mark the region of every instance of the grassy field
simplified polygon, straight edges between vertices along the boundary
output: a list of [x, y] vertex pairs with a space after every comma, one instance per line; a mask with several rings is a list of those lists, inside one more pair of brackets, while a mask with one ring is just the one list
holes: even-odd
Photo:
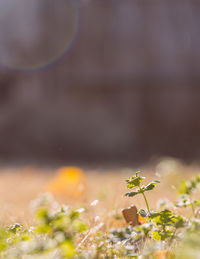
[[[158, 250], [154, 249], [153, 254], [143, 255], [144, 244], [139, 248], [132, 248], [135, 252], [129, 255], [127, 254], [130, 249], [122, 247], [119, 249], [115, 246], [123, 240], [129, 240], [124, 237], [115, 243], [116, 237], [110, 232], [114, 229], [120, 232], [123, 237], [125, 230], [129, 227], [122, 215], [122, 210], [134, 205], [139, 209], [146, 207], [145, 201], [141, 195], [130, 197], [124, 197], [127, 191], [126, 180], [136, 173], [136, 169], [107, 169], [86, 170], [74, 167], [63, 167], [55, 169], [43, 169], [31, 167], [25, 167], [21, 168], [1, 168], [0, 173], [0, 220], [2, 229], [17, 222], [27, 229], [37, 224], [37, 220], [35, 219], [36, 207], [39, 197], [43, 197], [45, 193], [51, 193], [54, 197], [56, 206], [63, 206], [69, 205], [73, 210], [80, 209], [85, 209], [81, 218], [87, 223], [88, 229], [85, 234], [79, 233], [74, 242], [73, 235], [77, 234], [71, 231], [70, 243], [73, 239], [73, 248], [65, 241], [64, 251], [69, 251], [76, 249], [76, 252], [66, 252], [65, 255], [52, 255], [49, 250], [42, 254], [38, 253], [33, 256], [28, 254], [17, 257], [11, 255], [7, 252], [0, 253], [0, 258], [98, 258], [171, 258], [176, 258], [180, 259], [180, 256], [175, 257], [176, 253], [172, 252], [177, 246], [177, 239], [175, 233], [171, 229], [173, 226], [169, 224], [171, 231], [167, 237], [157, 238], [156, 245], [160, 244]], [[195, 166], [186, 166], [175, 160], [165, 160], [153, 167], [144, 167], [141, 174], [147, 178], [142, 182], [146, 185], [151, 180], [159, 180], [160, 182], [153, 191], [147, 191], [146, 196], [151, 210], [158, 211], [159, 204], [159, 200], [164, 199], [168, 199], [167, 203], [172, 204], [172, 210], [178, 221], [178, 215], [186, 217], [188, 226], [194, 224], [190, 219], [199, 220], [198, 215], [194, 216], [190, 205], [184, 207], [188, 208], [178, 208], [173, 205], [177, 198], [178, 187], [183, 178], [188, 179], [193, 177], [199, 173], [199, 167]], [[147, 215], [145, 221], [150, 222], [140, 226], [149, 228], [151, 224], [157, 224], [154, 218]], [[150, 241], [145, 242], [145, 246], [152, 246], [152, 236], [153, 240], [157, 230], [152, 231]], [[45, 224], [45, 228], [52, 227], [52, 223]], [[181, 257], [198, 259], [197, 253], [192, 257]], [[99, 244], [104, 243], [103, 247], [99, 253]], [[96, 247], [95, 253], [90, 251], [91, 247]], [[42, 234], [47, 234], [44, 229], [44, 225], [42, 225]], [[2, 247], [1, 240], [1, 230], [0, 233], [0, 252]], [[59, 244], [56, 251], [64, 246]], [[56, 237], [49, 236], [52, 242]], [[42, 223], [46, 217], [42, 214]], [[157, 255], [155, 251], [164, 251]], [[135, 246], [135, 241], [128, 246]], [[198, 193], [193, 196], [198, 199]], [[198, 209], [198, 201], [195, 205]], [[20, 238], [19, 244], [23, 243]], [[166, 251], [171, 253], [166, 255]], [[184, 220], [181, 218], [180, 223]], [[97, 233], [101, 230], [101, 234]], [[37, 234], [34, 238], [38, 238]]]
[[[49, 192], [49, 182], [55, 179], [55, 176], [58, 170], [46, 169], [41, 169], [29, 167], [23, 168], [9, 168], [0, 170], [0, 208], [1, 206], [0, 214], [1, 224], [13, 223], [17, 221], [24, 223], [28, 223], [32, 221], [31, 201], [37, 198], [40, 194]], [[134, 199], [134, 203], [131, 199], [127, 199], [124, 195], [126, 191], [126, 186], [125, 181], [134, 171], [134, 169], [117, 169], [109, 170], [104, 169], [104, 170], [85, 170], [82, 184], [84, 185], [84, 189], [80, 196], [74, 195], [73, 191], [65, 192], [62, 191], [58, 192], [53, 192], [53, 194], [57, 200], [61, 203], [72, 205], [74, 207], [85, 206], [89, 206], [93, 200], [99, 200], [98, 206], [93, 207], [93, 212], [98, 214], [99, 213], [106, 218], [108, 212], [114, 209], [120, 210], [123, 208], [127, 207], [133, 203], [140, 207], [144, 206], [143, 200], [139, 198]], [[173, 200], [175, 190], [164, 179], [163, 183], [152, 193], [149, 194], [150, 202], [154, 208], [158, 197], [162, 198], [167, 197]], [[155, 173], [152, 169], [146, 168], [144, 170], [144, 174], [148, 179], [161, 177], [156, 177]]]

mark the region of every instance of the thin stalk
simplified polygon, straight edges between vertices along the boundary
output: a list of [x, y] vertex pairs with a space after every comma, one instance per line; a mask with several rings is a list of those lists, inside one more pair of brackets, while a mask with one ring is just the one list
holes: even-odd
[[173, 241], [176, 234], [177, 229], [175, 229], [175, 230], [169, 241], [169, 247], [170, 247]]
[[[150, 214], [150, 211], [148, 203], [145, 195], [144, 192], [141, 192], [145, 201], [146, 206], [149, 214]], [[139, 188], [141, 191], [143, 190], [139, 187]]]
[[195, 210], [192, 198], [190, 196], [190, 200], [192, 212], [194, 217], [197, 216], [195, 214]]

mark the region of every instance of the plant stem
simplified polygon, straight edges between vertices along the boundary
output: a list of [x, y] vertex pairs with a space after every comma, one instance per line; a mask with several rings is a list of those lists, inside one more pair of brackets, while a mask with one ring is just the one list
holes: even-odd
[[192, 212], [194, 217], [195, 217], [195, 211], [193, 201], [191, 197], [190, 196], [190, 200]]
[[176, 234], [177, 229], [175, 229], [175, 230], [169, 241], [169, 247], [170, 247], [173, 241]]
[[[148, 212], [150, 215], [150, 211], [148, 203], [145, 195], [144, 192], [141, 192], [144, 198]], [[139, 187], [141, 191], [143, 190]]]

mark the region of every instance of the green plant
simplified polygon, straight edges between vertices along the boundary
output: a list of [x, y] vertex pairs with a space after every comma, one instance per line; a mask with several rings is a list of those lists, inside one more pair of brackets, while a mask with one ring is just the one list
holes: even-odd
[[155, 180], [151, 182], [146, 185], [141, 186], [141, 182], [146, 178], [141, 176], [140, 177], [140, 172], [135, 172], [137, 173], [128, 180], [126, 180], [128, 189], [135, 189], [125, 194], [125, 195], [129, 197], [133, 197], [139, 194], [143, 196], [146, 204], [147, 210], [141, 208], [138, 213], [142, 216], [146, 218], [148, 222], [151, 222], [151, 224], [146, 224], [146, 227], [136, 227], [136, 231], [146, 238], [150, 237], [154, 239], [163, 241], [167, 240], [171, 243], [175, 237], [178, 229], [183, 228], [185, 223], [182, 216], [173, 214], [173, 212], [167, 209], [156, 212], [150, 210], [148, 202], [145, 193], [154, 189], [159, 181]]
[[[171, 206], [167, 206], [167, 200], [162, 200], [156, 212], [150, 207], [145, 193], [154, 189], [159, 181], [153, 181], [145, 185], [141, 185], [145, 178], [138, 172], [126, 181], [129, 191], [125, 196], [132, 197], [140, 194], [144, 199], [146, 205], [145, 209], [141, 208], [138, 213], [146, 219], [145, 223], [135, 226], [127, 226], [108, 229], [99, 215], [97, 220], [87, 220], [87, 214], [84, 215], [84, 209], [73, 209], [64, 205], [60, 206], [49, 194], [42, 195], [34, 204], [36, 205], [36, 222], [34, 226], [25, 228], [22, 224], [16, 223], [10, 226], [0, 228], [0, 259], [101, 259], [128, 259], [132, 258], [143, 259], [200, 259], [200, 221], [198, 212], [200, 204], [199, 198], [193, 196], [198, 194], [200, 180], [200, 176], [195, 176], [192, 180], [184, 181], [180, 184], [179, 193], [181, 196], [175, 206], [182, 207], [193, 207], [194, 211], [194, 217], [184, 217], [176, 211], [176, 207]], [[115, 220], [116, 214], [111, 213], [110, 217]], [[122, 215], [116, 215], [121, 219]]]
[[198, 192], [200, 185], [200, 175], [196, 175], [193, 179], [186, 181], [187, 180], [182, 180], [179, 186], [178, 190], [179, 196], [180, 194], [178, 202], [175, 203], [175, 206], [180, 207], [185, 207], [183, 208], [191, 207], [192, 211], [193, 217], [195, 217], [198, 215], [198, 211], [200, 206], [200, 199], [194, 199], [193, 195]]
[[[140, 171], [137, 171], [135, 175], [130, 178], [131, 179], [126, 180], [127, 184], [127, 188], [130, 189], [134, 189], [134, 191], [127, 192], [124, 196], [133, 197], [139, 194], [141, 194], [143, 196], [147, 209], [147, 210], [150, 216], [150, 210], [149, 206], [145, 193], [154, 189], [155, 188], [157, 183], [159, 183], [158, 179], [151, 182], [146, 185], [143, 185], [141, 186], [142, 181], [146, 178], [141, 176], [140, 175]], [[143, 211], [141, 211], [141, 216], [143, 213]]]
[[73, 210], [65, 206], [61, 207], [57, 206], [57, 209], [53, 209], [52, 201], [49, 201], [47, 195], [42, 198], [42, 207], [38, 207], [36, 214], [37, 224], [31, 228], [25, 229], [19, 224], [15, 224], [4, 229], [0, 229], [0, 258], [5, 259], [12, 259], [25, 258], [29, 259], [42, 258], [59, 258], [57, 259], [72, 258], [78, 254], [76, 247], [77, 237], [87, 230], [87, 225], [84, 221], [80, 219], [80, 212], [77, 210]]

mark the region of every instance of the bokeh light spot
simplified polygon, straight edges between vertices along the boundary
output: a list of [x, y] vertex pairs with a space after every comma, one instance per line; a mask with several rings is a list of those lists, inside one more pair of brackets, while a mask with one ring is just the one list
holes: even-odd
[[80, 168], [74, 167], [62, 167], [56, 171], [56, 175], [49, 182], [47, 188], [47, 190], [56, 195], [63, 196], [65, 196], [69, 198], [82, 198], [85, 191], [85, 180], [84, 173]]
[[79, 7], [72, 2], [74, 1], [64, 0], [14, 0], [0, 0], [0, 54], [1, 56], [0, 65], [4, 67], [19, 70], [33, 70], [44, 67], [54, 62], [64, 55], [68, 51], [74, 40], [78, 31], [79, 19]]

